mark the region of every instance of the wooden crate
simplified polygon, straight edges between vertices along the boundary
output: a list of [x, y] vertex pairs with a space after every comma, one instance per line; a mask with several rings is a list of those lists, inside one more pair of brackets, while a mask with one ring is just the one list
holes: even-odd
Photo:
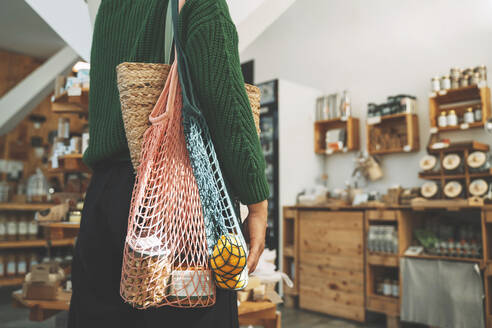
[[349, 117], [346, 120], [338, 119], [325, 120], [321, 121], [316, 121], [314, 124], [314, 141], [315, 153], [320, 154], [327, 154], [326, 137], [326, 132], [330, 130], [344, 128], [346, 129], [346, 140], [345, 149], [338, 151], [334, 151], [334, 153], [346, 151], [350, 151], [359, 150], [360, 146], [359, 137], [359, 118]]
[[288, 307], [297, 307], [297, 299], [299, 292], [299, 281], [298, 244], [299, 240], [298, 233], [298, 213], [296, 207], [283, 207], [283, 230], [282, 234], [283, 238], [282, 246], [283, 250], [282, 255], [282, 269], [291, 279], [295, 283], [292, 288], [288, 287], [285, 283], [283, 284], [284, 300], [284, 305]]
[[[435, 132], [440, 132], [466, 130], [473, 128], [482, 128], [491, 114], [490, 91], [488, 87], [479, 88], [477, 85], [443, 91], [437, 94], [433, 94], [429, 99], [429, 116], [431, 129]], [[475, 107], [476, 105], [480, 105], [482, 109], [482, 121], [464, 125], [464, 124], [456, 126], [439, 127], [437, 123], [439, 115], [443, 111], [455, 110], [458, 117], [462, 117], [468, 107]]]
[[[380, 120], [377, 124], [367, 123], [366, 126], [366, 135], [367, 148], [369, 153], [375, 155], [409, 152], [415, 152], [420, 150], [420, 145], [418, 118], [417, 114], [410, 114], [403, 113], [399, 114], [380, 116]], [[381, 149], [376, 149], [374, 142], [379, 134], [381, 137], [393, 129], [399, 129], [406, 140], [406, 145], [387, 145]]]
[[300, 277], [299, 304], [300, 308], [306, 309], [359, 321], [365, 321], [364, 263], [364, 224], [362, 211], [307, 211], [299, 211], [299, 249]]

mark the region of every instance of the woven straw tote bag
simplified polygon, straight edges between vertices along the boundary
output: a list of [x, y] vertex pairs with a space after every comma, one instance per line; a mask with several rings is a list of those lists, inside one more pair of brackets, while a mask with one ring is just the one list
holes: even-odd
[[[157, 100], [163, 89], [170, 70], [170, 64], [143, 63], [131, 62], [125, 62], [117, 65], [117, 80], [120, 98], [121, 108], [125, 131], [132, 163], [136, 172], [140, 162], [141, 147], [144, 133], [150, 125], [148, 118]], [[256, 86], [245, 84], [246, 89], [250, 103], [257, 132], [260, 133], [260, 91]]]

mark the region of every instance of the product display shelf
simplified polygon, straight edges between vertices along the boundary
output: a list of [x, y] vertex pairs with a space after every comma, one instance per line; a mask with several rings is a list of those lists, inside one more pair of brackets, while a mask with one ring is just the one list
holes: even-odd
[[[387, 322], [387, 327], [398, 327], [399, 322], [400, 302], [399, 297], [387, 296], [376, 294], [376, 280], [382, 280], [385, 271], [390, 270], [399, 277], [399, 255], [402, 251], [399, 244], [398, 253], [372, 252], [365, 246], [366, 262], [365, 260], [366, 309], [370, 311], [385, 314]], [[365, 235], [368, 236], [369, 229], [371, 225], [388, 225], [395, 226], [399, 238], [400, 238], [399, 229], [399, 222], [401, 219], [403, 211], [390, 209], [370, 209], [365, 211]], [[399, 283], [399, 288], [401, 291], [401, 279], [398, 279]]]
[[[433, 93], [429, 99], [429, 111], [431, 131], [436, 132], [456, 131], [483, 127], [487, 120], [491, 114], [490, 89], [487, 87], [479, 87], [476, 85], [473, 86], [441, 91], [437, 93]], [[459, 124], [455, 126], [439, 127], [438, 124], [438, 118], [442, 111], [455, 110], [458, 117], [463, 117], [464, 114], [468, 107], [475, 107], [479, 105], [482, 111], [482, 120], [480, 121], [466, 124]]]
[[11, 286], [17, 286], [22, 284], [24, 280], [24, 276], [14, 276], [12, 277], [4, 277], [0, 278], [0, 287]]
[[398, 267], [399, 265], [399, 258], [398, 254], [384, 253], [375, 253], [367, 251], [366, 260], [369, 265], [379, 266], [392, 267]]
[[83, 154], [71, 154], [62, 156], [58, 157], [59, 164], [59, 168], [52, 168], [48, 171], [51, 173], [89, 173], [92, 171], [83, 163]]
[[13, 302], [13, 306], [19, 308], [26, 308], [30, 309], [29, 318], [32, 321], [43, 321], [51, 317], [61, 311], [68, 311], [70, 304], [71, 292], [59, 291], [57, 299], [53, 300], [29, 300], [23, 299], [21, 291], [16, 291], [12, 293]]
[[[420, 150], [420, 145], [418, 118], [417, 114], [413, 114], [399, 113], [400, 114], [386, 115], [368, 119], [366, 126], [366, 134], [367, 148], [370, 155], [378, 155], [398, 153], [415, 152]], [[373, 134], [383, 134], [382, 131], [386, 131], [397, 128], [405, 135], [407, 143], [405, 146], [399, 147], [390, 147], [378, 149], [374, 142], [377, 138]]]
[[45, 210], [50, 208], [54, 206], [56, 204], [46, 203], [0, 203], [0, 211], [29, 211], [33, 212]]
[[65, 238], [61, 239], [52, 240], [40, 239], [33, 240], [13, 241], [0, 241], [0, 250], [5, 249], [30, 248], [36, 248], [52, 246], [52, 247], [56, 247], [73, 246], [75, 242], [75, 238]]
[[[429, 180], [441, 180], [443, 177], [447, 180], [464, 179], [466, 178], [466, 174], [443, 174], [442, 175], [440, 171], [438, 172], [419, 172], [419, 178]], [[485, 178], [492, 177], [492, 169], [488, 169], [488, 170], [481, 172], [470, 172], [469, 175], [470, 178]]]
[[[328, 154], [359, 150], [360, 146], [359, 135], [359, 118], [349, 117], [345, 119], [340, 118], [327, 120], [317, 121], [314, 124], [314, 150], [316, 154]], [[328, 149], [326, 143], [326, 132], [330, 130], [339, 129], [343, 129], [344, 127], [346, 131], [346, 138], [344, 148], [340, 150], [336, 150], [332, 151]]]
[[[358, 301], [356, 295], [363, 296], [365, 310], [386, 314], [387, 327], [400, 327], [399, 317], [400, 301], [397, 297], [375, 294], [373, 275], [388, 270], [395, 273], [393, 279], [399, 278], [400, 296], [403, 289], [399, 268], [400, 260], [405, 257], [405, 252], [414, 242], [413, 230], [426, 222], [427, 218], [432, 218], [439, 214], [460, 213], [471, 220], [481, 220], [482, 230], [483, 259], [467, 259], [452, 257], [419, 255], [414, 258], [423, 258], [427, 260], [462, 261], [479, 264], [484, 276], [486, 313], [486, 319], [492, 322], [492, 205], [471, 206], [464, 202], [452, 207], [442, 201], [439, 206], [425, 207], [398, 206], [380, 207], [362, 206], [358, 207], [322, 206], [298, 206], [284, 207], [284, 222], [298, 220], [296, 237], [298, 242], [290, 241], [288, 247], [294, 243], [299, 250], [293, 258], [284, 253], [284, 271], [286, 267], [285, 257], [292, 260], [288, 267], [300, 267], [296, 275], [296, 284], [300, 282], [298, 293], [299, 308], [302, 308], [360, 321], [362, 317], [357, 318], [355, 305]], [[386, 225], [396, 225], [398, 236], [398, 254], [378, 253], [370, 253], [365, 245], [369, 224]], [[341, 254], [335, 256], [338, 242], [345, 244], [341, 252], [348, 255], [354, 238], [349, 236], [358, 230], [356, 221], [351, 217], [359, 213], [364, 217], [364, 231], [360, 231], [363, 245], [364, 269], [359, 273], [355, 263], [358, 259], [356, 253], [351, 254], [350, 261], [345, 261]], [[350, 305], [343, 305], [351, 309], [349, 314], [338, 301], [324, 299], [330, 295], [330, 288], [338, 288], [340, 302], [348, 301], [347, 296], [350, 295]], [[363, 276], [362, 290], [357, 289], [359, 274]], [[351, 271], [338, 276], [340, 268]], [[326, 231], [336, 232], [336, 238], [324, 232]], [[314, 293], [318, 296], [315, 301], [311, 301]], [[287, 292], [284, 297], [290, 298]], [[317, 239], [324, 235], [323, 240]], [[317, 275], [324, 278], [320, 280]], [[352, 292], [347, 294], [348, 289]]]
[[285, 284], [283, 285], [284, 299], [285, 305], [289, 307], [296, 307], [299, 293], [299, 283], [298, 279], [299, 275], [299, 269], [297, 264], [298, 258], [298, 233], [299, 233], [297, 212], [295, 208], [289, 207], [284, 207], [283, 212], [283, 234], [282, 271], [286, 273], [291, 278], [294, 283], [294, 287], [290, 288]]
[[51, 107], [52, 111], [56, 113], [69, 113], [83, 115], [88, 115], [88, 109], [89, 89], [81, 89], [81, 96], [69, 96], [66, 91], [56, 97], [52, 100]]
[[468, 198], [472, 196], [469, 191], [469, 186], [473, 179], [478, 178], [492, 178], [492, 169], [488, 169], [482, 172], [471, 172], [466, 162], [469, 154], [475, 151], [480, 151], [489, 152], [489, 145], [481, 143], [474, 141], [470, 142], [465, 142], [453, 143], [448, 147], [440, 149], [432, 149], [428, 148], [428, 153], [436, 155], [438, 162], [442, 163], [445, 156], [449, 153], [455, 153], [459, 155], [463, 163], [461, 172], [457, 173], [452, 172], [448, 172], [443, 169], [438, 171], [424, 172], [419, 172], [419, 178], [427, 180], [432, 180], [439, 181], [442, 187], [449, 181], [456, 180], [463, 182], [463, 194], [464, 198]]
[[484, 267], [484, 260], [480, 258], [465, 258], [448, 256], [432, 255], [425, 254], [422, 254], [418, 255], [404, 255], [404, 257], [411, 258], [423, 259], [436, 260], [457, 261], [465, 262], [469, 262], [481, 264], [481, 267]]

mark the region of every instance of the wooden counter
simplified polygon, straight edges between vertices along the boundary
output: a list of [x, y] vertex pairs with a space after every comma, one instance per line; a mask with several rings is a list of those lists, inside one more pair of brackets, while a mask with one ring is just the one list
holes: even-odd
[[[365, 321], [367, 311], [383, 313], [387, 315], [387, 327], [399, 327], [400, 298], [380, 295], [375, 293], [375, 278], [381, 270], [393, 270], [398, 276], [400, 258], [411, 257], [404, 254], [413, 241], [413, 230], [423, 226], [426, 220], [441, 212], [466, 213], [466, 218], [481, 224], [483, 254], [482, 258], [464, 258], [427, 255], [423, 254], [415, 257], [430, 260], [447, 260], [477, 263], [483, 271], [485, 291], [485, 318], [492, 328], [492, 205], [474, 206], [441, 207], [434, 204], [428, 207], [420, 205], [415, 207], [409, 206], [331, 206], [327, 205], [309, 206], [291, 206], [283, 208], [283, 269], [293, 280], [295, 285], [291, 289], [284, 285], [284, 296], [286, 305], [328, 314], [361, 322]], [[395, 225], [398, 235], [398, 250], [397, 254], [379, 253], [370, 253], [366, 248], [366, 234], [371, 224], [382, 225]]]

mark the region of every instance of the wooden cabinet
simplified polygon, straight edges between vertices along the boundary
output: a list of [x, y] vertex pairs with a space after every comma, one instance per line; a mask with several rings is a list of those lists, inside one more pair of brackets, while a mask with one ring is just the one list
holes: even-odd
[[300, 265], [299, 280], [299, 308], [315, 311], [359, 321], [365, 321], [364, 265], [364, 224], [362, 211], [329, 211], [303, 210], [299, 213], [299, 261]]

